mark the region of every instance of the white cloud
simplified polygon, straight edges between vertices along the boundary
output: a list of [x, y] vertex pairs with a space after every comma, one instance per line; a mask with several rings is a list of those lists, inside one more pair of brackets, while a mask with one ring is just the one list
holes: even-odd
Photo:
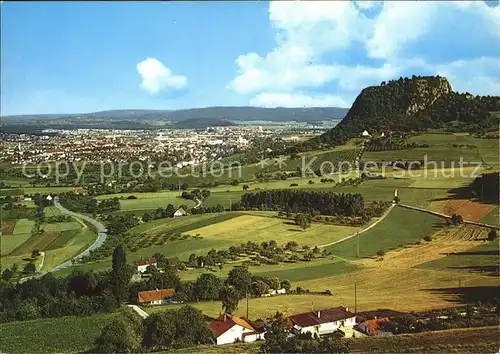
[[[458, 2], [402, 1], [310, 1], [292, 2], [272, 1], [269, 6], [269, 17], [272, 25], [276, 30], [276, 47], [264, 56], [254, 53], [243, 54], [236, 59], [237, 75], [227, 86], [236, 92], [245, 95], [258, 95], [250, 102], [260, 105], [270, 102], [293, 104], [290, 98], [298, 97], [307, 102], [326, 102], [325, 98], [306, 93], [308, 89], [319, 88], [331, 82], [336, 85], [345, 101], [364, 87], [401, 76], [422, 73], [435, 74], [448, 72], [449, 79], [459, 88], [475, 81], [474, 87], [484, 85], [480, 92], [490, 92], [497, 87], [497, 81], [491, 78], [491, 71], [496, 58], [481, 61], [481, 73], [468, 65], [476, 65], [469, 55], [459, 71], [456, 61], [437, 64], [432, 61], [426, 62], [432, 45], [439, 49], [446, 48], [449, 37], [458, 36], [465, 43], [475, 43], [476, 37], [500, 39], [500, 6], [491, 9], [483, 1]], [[366, 65], [349, 64], [339, 53], [344, 53], [353, 47], [366, 50]], [[462, 26], [473, 26], [478, 29], [468, 37], [454, 32], [453, 25], [458, 17]], [[423, 38], [426, 45], [424, 52], [419, 52], [420, 45]], [[415, 58], [415, 53], [407, 50], [413, 45], [417, 55], [423, 54], [420, 58]], [[493, 39], [489, 48], [498, 46], [500, 59], [500, 46]], [[445, 36], [434, 35], [447, 30], [451, 32]], [[378, 64], [367, 64], [375, 58]]]
[[329, 107], [333, 106], [342, 107], [347, 107], [348, 105], [343, 98], [333, 95], [317, 95], [313, 96], [305, 94], [277, 93], [263, 93], [258, 95], [250, 101], [251, 105], [271, 108], [278, 107]]
[[180, 75], [174, 75], [171, 70], [162, 63], [162, 62], [155, 58], [148, 58], [137, 64], [137, 70], [142, 79], [141, 86], [142, 88], [152, 94], [156, 94], [162, 91], [166, 91], [170, 89], [177, 90], [181, 89], [187, 86], [187, 77]]

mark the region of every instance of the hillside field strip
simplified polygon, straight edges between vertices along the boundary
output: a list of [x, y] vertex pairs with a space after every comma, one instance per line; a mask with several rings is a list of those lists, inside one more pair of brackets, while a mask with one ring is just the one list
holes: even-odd
[[93, 348], [94, 340], [100, 335], [101, 331], [117, 314], [113, 313], [110, 314], [102, 314], [85, 317], [65, 317], [40, 319], [25, 321], [19, 321], [0, 324], [0, 328], [1, 348], [3, 352], [21, 353], [31, 353], [50, 352], [54, 353], [73, 352], [85, 352]]

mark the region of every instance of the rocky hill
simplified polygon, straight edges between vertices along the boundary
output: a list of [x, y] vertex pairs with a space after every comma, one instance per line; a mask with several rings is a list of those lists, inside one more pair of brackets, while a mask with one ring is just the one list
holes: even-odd
[[486, 96], [475, 96], [468, 93], [462, 94], [454, 92], [447, 79], [439, 76], [414, 76], [410, 78], [403, 78], [382, 83], [378, 86], [373, 86], [363, 89], [356, 99], [346, 116], [337, 126], [321, 136], [313, 140], [308, 144], [317, 145], [323, 143], [332, 145], [343, 144], [349, 137], [359, 136], [365, 129], [370, 132], [393, 131], [424, 130], [428, 128], [437, 128], [450, 124], [467, 131], [475, 131], [498, 125], [498, 119], [489, 113], [500, 110], [500, 97]]

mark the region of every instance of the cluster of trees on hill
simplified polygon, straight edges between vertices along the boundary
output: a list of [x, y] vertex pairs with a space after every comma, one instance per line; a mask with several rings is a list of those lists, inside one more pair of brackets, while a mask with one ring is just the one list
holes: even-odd
[[332, 192], [318, 191], [286, 190], [267, 190], [262, 191], [247, 193], [242, 196], [240, 203], [241, 207], [249, 209], [272, 210], [297, 213], [298, 212], [314, 212], [326, 215], [357, 216], [362, 216], [364, 209], [364, 200], [362, 194], [341, 193], [337, 194]]
[[364, 130], [373, 131], [420, 131], [430, 128], [439, 128], [444, 127], [451, 122], [461, 122], [461, 130], [466, 131], [476, 131], [484, 129], [498, 128], [498, 118], [489, 113], [500, 110], [500, 96], [473, 96], [468, 93], [462, 94], [453, 92], [451, 87], [446, 78], [438, 76], [412, 76], [412, 78], [401, 78], [363, 89], [356, 99], [346, 116], [337, 126], [319, 137], [305, 142], [299, 146], [300, 150], [306, 150], [319, 147], [323, 144], [330, 145], [342, 145], [351, 137], [359, 136]]
[[89, 213], [93, 214], [117, 211], [120, 210], [120, 202], [118, 198], [105, 199], [98, 202], [94, 197], [76, 194], [69, 192], [59, 194], [59, 199], [60, 203], [68, 209], [76, 212]]
[[364, 146], [364, 151], [377, 151], [398, 150], [416, 148], [423, 148], [428, 147], [428, 144], [421, 144], [414, 142], [410, 143], [406, 143], [404, 139], [396, 138], [384, 137], [379, 138], [373, 138], [366, 142]]
[[139, 220], [134, 214], [128, 213], [129, 214], [117, 215], [107, 215], [105, 218], [107, 233], [111, 235], [118, 235], [122, 234], [133, 227], [139, 225]]
[[207, 198], [210, 196], [210, 191], [205, 189], [201, 190], [199, 189], [195, 189], [190, 192], [186, 191], [182, 192], [181, 197], [185, 199], [196, 200], [194, 201], [199, 200]]

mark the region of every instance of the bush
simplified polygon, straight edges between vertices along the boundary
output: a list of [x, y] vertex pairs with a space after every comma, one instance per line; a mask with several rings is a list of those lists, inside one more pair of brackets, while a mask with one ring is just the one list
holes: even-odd
[[289, 185], [291, 186], [289, 187], [295, 187], [299, 185], [297, 183], [293, 183]]
[[378, 252], [377, 250], [377, 256], [382, 257], [386, 254], [385, 253], [383, 250], [379, 250]]
[[430, 235], [426, 235], [424, 238], [424, 241], [431, 242], [432, 241], [432, 237]]

